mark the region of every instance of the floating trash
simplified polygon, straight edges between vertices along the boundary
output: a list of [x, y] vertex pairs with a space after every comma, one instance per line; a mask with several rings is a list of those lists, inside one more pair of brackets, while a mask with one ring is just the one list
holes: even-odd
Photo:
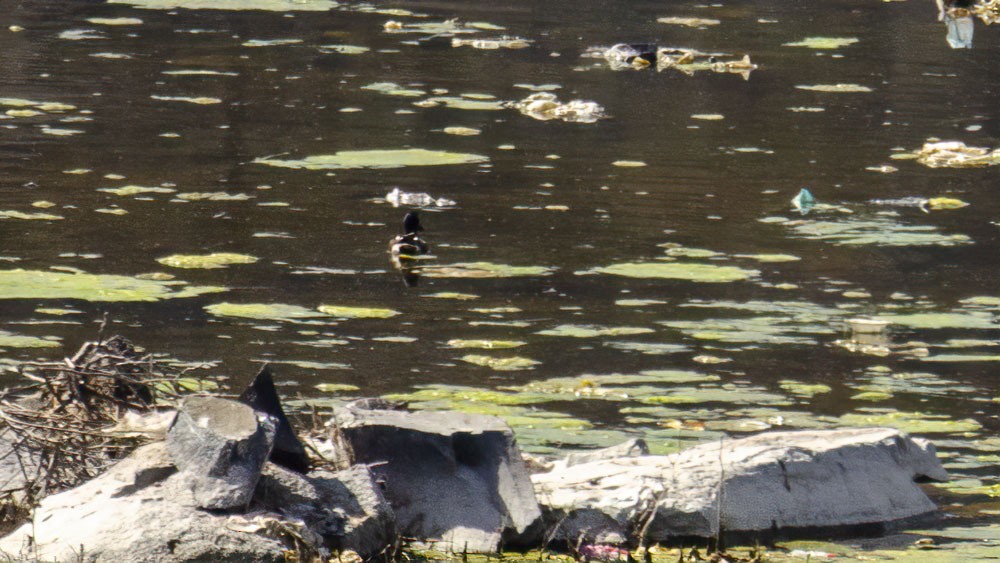
[[970, 147], [960, 141], [926, 142], [921, 149], [915, 153], [918, 162], [932, 168], [948, 167], [953, 168], [982, 167], [1000, 164], [1000, 149], [991, 149], [983, 147]]
[[394, 187], [385, 197], [385, 201], [395, 207], [438, 207], [442, 208], [456, 206], [456, 201], [445, 198], [435, 198], [429, 194], [420, 192], [418, 193], [401, 191], [399, 187]]
[[494, 39], [470, 39], [452, 38], [452, 47], [459, 47], [468, 46], [473, 48], [485, 50], [512, 49], [523, 49], [531, 46], [531, 40], [527, 40], [519, 37], [509, 37], [506, 36]]
[[805, 215], [816, 205], [816, 199], [807, 188], [802, 188], [798, 194], [791, 200], [794, 209], [798, 211], [803, 215]]
[[555, 119], [568, 122], [585, 123], [593, 123], [606, 116], [604, 108], [594, 101], [574, 100], [564, 103], [560, 102], [555, 94], [548, 92], [539, 92], [530, 95], [522, 100], [510, 103], [511, 107], [532, 118], [545, 121]]

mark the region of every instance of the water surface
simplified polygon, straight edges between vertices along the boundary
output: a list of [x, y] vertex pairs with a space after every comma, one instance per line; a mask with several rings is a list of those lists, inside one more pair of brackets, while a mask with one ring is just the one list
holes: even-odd
[[[977, 24], [973, 49], [951, 50], [932, 2], [628, 2], [380, 3], [371, 5], [259, 0], [256, 10], [205, 10], [195, 1], [135, 3], [55, 2], [15, 5], [0, 36], [0, 304], [2, 365], [64, 356], [95, 335], [104, 312], [114, 329], [155, 353], [197, 364], [237, 388], [264, 361], [274, 362], [285, 392], [302, 400], [393, 394], [425, 408], [463, 408], [508, 416], [528, 450], [599, 446], [643, 434], [662, 452], [690, 442], [767, 429], [889, 424], [932, 438], [957, 478], [958, 506], [988, 503], [961, 513], [977, 523], [995, 515], [999, 345], [997, 167], [931, 168], [905, 156], [938, 139], [993, 149], [1000, 145], [997, 122], [998, 30]], [[732, 62], [748, 54], [759, 67], [749, 74], [646, 68], [615, 71], [593, 54], [622, 41], [692, 49]], [[420, 211], [434, 257], [408, 286], [386, 249], [405, 212], [383, 200], [393, 187], [455, 202]], [[592, 123], [536, 120], [506, 106], [540, 90], [601, 105], [607, 117]], [[453, 39], [526, 39], [526, 48], [485, 50], [451, 43]], [[968, 207], [925, 211], [898, 198], [958, 198]], [[891, 322], [883, 335], [852, 333], [849, 318]], [[821, 204], [803, 216], [789, 201], [805, 186]], [[836, 48], [786, 45], [817, 37], [839, 38]], [[697, 27], [657, 22], [669, 16], [719, 21]]]

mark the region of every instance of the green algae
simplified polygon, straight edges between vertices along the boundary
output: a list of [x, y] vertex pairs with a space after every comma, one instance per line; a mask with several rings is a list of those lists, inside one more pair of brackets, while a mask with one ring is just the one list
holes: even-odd
[[968, 236], [963, 234], [947, 234], [940, 232], [937, 227], [930, 225], [903, 225], [887, 215], [866, 216], [850, 216], [835, 220], [808, 220], [800, 219], [792, 220], [782, 217], [771, 217], [760, 220], [763, 222], [782, 225], [789, 229], [794, 237], [827, 242], [839, 246], [855, 246], [868, 245], [888, 247], [935, 246], [949, 247], [970, 244], [974, 241]]
[[171, 10], [175, 9], [245, 11], [249, 10], [262, 11], [292, 12], [299, 11], [327, 11], [341, 4], [333, 0], [108, 0], [113, 4], [127, 4], [142, 9]]
[[453, 109], [475, 111], [499, 111], [505, 109], [504, 102], [500, 101], [481, 100], [477, 100], [460, 97], [446, 96], [439, 96], [430, 98], [417, 102], [413, 103], [419, 107], [430, 107], [443, 106], [449, 109]]
[[324, 45], [320, 47], [321, 50], [334, 52], [347, 55], [358, 55], [366, 53], [370, 51], [369, 47], [341, 44], [332, 44], [330, 45]]
[[423, 408], [447, 410], [466, 404], [491, 405], [498, 406], [530, 405], [551, 401], [550, 397], [541, 394], [501, 391], [472, 387], [441, 384], [420, 385], [416, 391], [403, 394], [398, 393], [386, 396], [388, 400], [406, 402], [418, 408]]
[[674, 279], [705, 283], [724, 283], [748, 280], [758, 275], [759, 271], [730, 266], [719, 266], [708, 264], [677, 262], [632, 262], [600, 267], [577, 274], [596, 273], [643, 279]]
[[968, 311], [966, 312], [937, 312], [885, 315], [879, 315], [880, 318], [893, 324], [915, 329], [976, 329], [981, 330], [1000, 329], [1000, 325], [996, 324], [997, 317], [989, 313], [978, 311]]
[[17, 334], [2, 330], [0, 330], [0, 349], [5, 348], [45, 348], [60, 347], [61, 343], [57, 337], [36, 337]]
[[0, 219], [38, 220], [62, 220], [64, 217], [52, 214], [39, 212], [29, 213], [13, 210], [6, 211], [0, 211]]
[[833, 388], [824, 384], [811, 384], [793, 380], [782, 380], [779, 384], [781, 388], [795, 396], [806, 398], [811, 398], [817, 395], [831, 392]]
[[226, 291], [225, 287], [209, 286], [188, 286], [185, 282], [152, 280], [116, 275], [103, 275], [80, 272], [71, 273], [15, 269], [11, 270], [0, 270], [0, 299], [74, 299], [97, 302], [132, 302], [145, 301], [150, 302], [168, 299], [188, 298], [206, 294]]
[[835, 93], [869, 93], [874, 91], [872, 88], [856, 84], [844, 83], [836, 84], [795, 85], [795, 88], [803, 90], [811, 91]]
[[980, 423], [972, 419], [963, 419], [955, 420], [945, 415], [877, 409], [866, 409], [865, 412], [855, 412], [845, 414], [839, 418], [839, 424], [846, 426], [866, 427], [871, 426], [883, 426], [892, 427], [911, 434], [957, 434], [977, 432], [983, 428]]
[[512, 357], [498, 357], [474, 354], [471, 354], [460, 357], [461, 360], [475, 365], [489, 368], [498, 371], [516, 371], [532, 369], [541, 363], [535, 360], [529, 358], [516, 356]]
[[241, 201], [246, 201], [255, 197], [244, 193], [212, 192], [184, 192], [176, 195], [177, 200], [189, 202], [194, 201], [214, 201], [218, 202]]
[[166, 194], [175, 193], [176, 189], [161, 187], [150, 187], [134, 185], [129, 185], [116, 188], [99, 188], [98, 191], [110, 193], [120, 196], [130, 196], [156, 193], [161, 194]]
[[389, 82], [379, 82], [366, 85], [361, 87], [362, 90], [366, 90], [378, 92], [389, 96], [408, 97], [419, 97], [425, 95], [425, 91], [416, 89], [406, 88], [395, 83]]
[[622, 307], [641, 307], [645, 306], [666, 304], [666, 301], [653, 299], [620, 299], [615, 301], [615, 304]]
[[661, 355], [672, 354], [691, 350], [686, 346], [678, 344], [652, 342], [612, 341], [614, 342], [604, 342], [605, 346], [618, 350], [636, 352], [647, 355]]
[[776, 263], [800, 261], [801, 258], [793, 255], [776, 253], [778, 254], [754, 254], [746, 255], [742, 254], [733, 256], [736, 258], [741, 258], [754, 260], [763, 263]]
[[334, 394], [355, 392], [361, 390], [358, 386], [349, 384], [331, 383], [321, 383], [314, 386], [317, 390], [326, 393], [334, 393]]
[[331, 155], [323, 155], [309, 156], [299, 160], [284, 160], [271, 157], [255, 158], [254, 163], [283, 168], [314, 170], [358, 169], [387, 169], [414, 166], [428, 166], [488, 163], [489, 158], [478, 154], [460, 153], [422, 149], [390, 149], [379, 150], [340, 151]]
[[830, 37], [816, 36], [814, 37], [808, 37], [796, 42], [785, 43], [783, 46], [790, 47], [802, 47], [812, 49], [826, 50], [837, 49], [856, 43], [860, 40], [856, 38], [840, 37]]
[[536, 334], [551, 336], [581, 338], [589, 338], [605, 336], [624, 336], [650, 333], [655, 332], [653, 329], [641, 327], [605, 327], [590, 325], [580, 325], [564, 324], [557, 327], [536, 332]]
[[65, 316], [69, 315], [82, 314], [82, 311], [71, 309], [44, 308], [44, 307], [35, 309], [35, 313], [41, 314], [57, 316]]
[[107, 18], [93, 17], [85, 19], [90, 23], [97, 25], [115, 26], [119, 26], [142, 25], [143, 23], [142, 19], [125, 17], [115, 18]]
[[463, 300], [474, 300], [479, 298], [479, 295], [465, 293], [451, 292], [438, 292], [436, 293], [423, 295], [422, 297], [440, 299]]
[[273, 39], [267, 40], [257, 39], [253, 39], [243, 42], [242, 46], [251, 48], [275, 46], [284, 46], [304, 43], [302, 39], [288, 38], [283, 39]]
[[773, 316], [760, 317], [746, 318], [707, 319], [698, 321], [659, 321], [658, 324], [680, 330], [685, 334], [695, 339], [729, 343], [741, 343], [758, 345], [765, 344], [817, 344], [816, 335], [836, 334], [828, 325], [799, 323], [787, 317]]
[[970, 354], [941, 354], [922, 358], [921, 361], [930, 362], [1000, 362], [1000, 355]]
[[205, 255], [186, 255], [178, 254], [157, 259], [158, 263], [171, 267], [185, 269], [217, 269], [224, 268], [230, 265], [243, 264], [251, 264], [257, 262], [258, 258], [253, 256], [235, 253], [213, 253]]
[[504, 278], [534, 276], [548, 276], [555, 270], [553, 268], [538, 266], [516, 266], [486, 262], [472, 262], [470, 263], [458, 263], [447, 265], [435, 265], [423, 267], [420, 272], [423, 276], [434, 278]]
[[224, 302], [205, 306], [205, 310], [216, 316], [235, 317], [262, 320], [289, 321], [326, 317], [327, 315], [316, 310], [294, 305], [271, 303], [267, 304], [261, 303], [232, 303]]
[[711, 258], [724, 256], [724, 254], [719, 252], [707, 249], [683, 247], [684, 246], [676, 247], [666, 248], [665, 254], [672, 257], [695, 258]]
[[221, 104], [223, 100], [213, 97], [201, 97], [179, 96], [167, 96], [153, 95], [149, 98], [160, 101], [173, 101], [189, 103], [197, 105], [208, 105]]
[[446, 343], [448, 347], [460, 349], [472, 348], [487, 349], [508, 349], [522, 346], [528, 343], [523, 341], [513, 340], [498, 340], [476, 339], [452, 339]]
[[385, 308], [378, 308], [347, 306], [330, 305], [322, 305], [318, 307], [318, 311], [333, 317], [346, 319], [365, 318], [390, 318], [402, 314], [398, 311]]

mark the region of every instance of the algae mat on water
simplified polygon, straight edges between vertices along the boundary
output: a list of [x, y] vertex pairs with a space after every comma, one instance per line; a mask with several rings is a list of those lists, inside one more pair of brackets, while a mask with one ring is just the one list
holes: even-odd
[[118, 275], [103, 275], [84, 273], [69, 273], [15, 269], [16, 270], [0, 270], [0, 299], [75, 299], [98, 302], [125, 302], [148, 301], [194, 297], [202, 294], [224, 292], [227, 288], [216, 286], [188, 286], [185, 282], [152, 280]]
[[327, 11], [339, 5], [337, 1], [329, 0], [108, 0], [113, 4], [126, 4], [145, 9], [157, 9], [162, 10], [187, 9], [238, 10], [242, 11], [249, 10], [278, 11], [284, 12], [299, 11]]
[[759, 275], [759, 271], [730, 266], [720, 266], [709, 264], [674, 262], [637, 262], [633, 263], [623, 263], [600, 267], [578, 274], [597, 273], [614, 275], [633, 278], [651, 278], [684, 280], [707, 283], [722, 283], [747, 280]]
[[331, 155], [321, 155], [309, 156], [299, 160], [286, 160], [264, 157], [255, 159], [253, 163], [285, 168], [316, 170], [349, 169], [376, 169], [397, 168], [411, 166], [427, 166], [483, 163], [489, 161], [488, 157], [482, 155], [467, 153], [456, 153], [444, 151], [435, 151], [424, 149], [398, 149], [396, 150], [375, 150], [341, 151]]

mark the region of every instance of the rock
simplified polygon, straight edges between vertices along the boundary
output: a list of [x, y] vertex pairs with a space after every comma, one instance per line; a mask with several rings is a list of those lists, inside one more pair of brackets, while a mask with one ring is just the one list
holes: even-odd
[[669, 456], [642, 456], [593, 461], [533, 476], [538, 496], [545, 501], [552, 521], [563, 519], [554, 538], [575, 542], [581, 536], [596, 543], [612, 543], [617, 539], [634, 539], [645, 526], [648, 542], [686, 537], [716, 537], [722, 531], [748, 534], [793, 533], [797, 529], [839, 529], [868, 525], [882, 526], [933, 514], [937, 508], [914, 481], [948, 479], [937, 458], [932, 444], [888, 428], [763, 433], [749, 438], [709, 442]]
[[391, 548], [397, 538], [394, 514], [369, 469], [361, 465], [337, 472], [318, 470], [304, 476], [269, 463], [263, 472], [255, 494], [255, 504], [270, 510], [301, 521], [310, 529], [323, 537], [325, 547], [332, 551], [354, 551], [367, 560]]
[[530, 479], [510, 428], [500, 418], [452, 412], [410, 412], [383, 410], [348, 409], [341, 414], [331, 442], [343, 441], [351, 450], [355, 462], [369, 465], [384, 483], [386, 496], [395, 511], [400, 534], [433, 544], [436, 550], [463, 552], [495, 552], [500, 545], [522, 545], [538, 539], [539, 532], [534, 525], [540, 521], [540, 510], [535, 498]]
[[166, 444], [172, 458], [193, 491], [198, 506], [208, 509], [229, 509], [246, 507], [250, 501], [263, 465], [270, 453], [275, 434], [275, 422], [268, 416], [238, 402], [214, 397], [190, 397], [183, 402], [167, 434]]
[[159, 442], [142, 447], [98, 477], [78, 487], [43, 499], [37, 508], [33, 521], [25, 524], [0, 541], [0, 553], [14, 560], [73, 561], [119, 561], [142, 562], [175, 561], [239, 561], [282, 562], [286, 545], [279, 538], [238, 531], [227, 516], [219, 516], [196, 508], [196, 499], [174, 466], [164, 442]]
[[562, 462], [557, 462], [554, 467], [569, 467], [600, 460], [649, 455], [650, 451], [648, 446], [644, 440], [639, 438], [634, 438], [617, 445], [597, 450], [576, 452], [568, 454]]
[[304, 447], [294, 431], [282, 407], [281, 402], [273, 381], [273, 377], [268, 367], [264, 365], [251, 383], [237, 399], [257, 411], [264, 413], [276, 420], [277, 428], [273, 448], [269, 457], [270, 461], [302, 474], [309, 470], [309, 459]]

